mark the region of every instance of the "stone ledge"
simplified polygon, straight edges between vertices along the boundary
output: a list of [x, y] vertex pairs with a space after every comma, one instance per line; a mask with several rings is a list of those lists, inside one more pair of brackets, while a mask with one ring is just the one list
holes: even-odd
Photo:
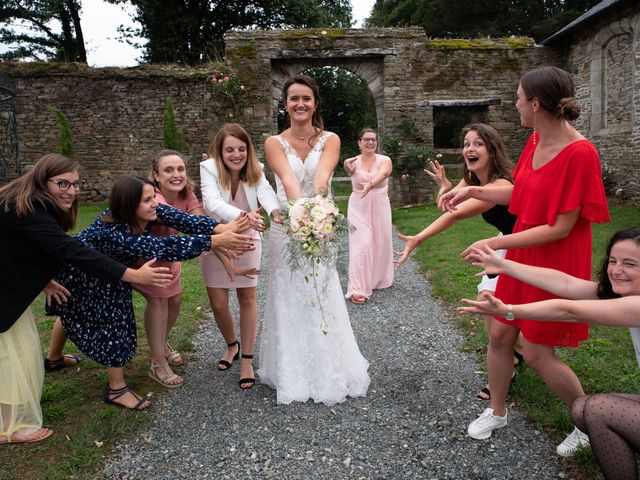
[[420, 101], [416, 104], [419, 108], [430, 107], [454, 107], [477, 106], [497, 105], [501, 105], [502, 101], [500, 98], [494, 98], [492, 99], [449, 99], [427, 100]]

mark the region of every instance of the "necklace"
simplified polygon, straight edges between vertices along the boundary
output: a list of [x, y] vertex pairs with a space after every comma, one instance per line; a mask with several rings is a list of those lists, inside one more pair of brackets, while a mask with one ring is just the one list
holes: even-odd
[[313, 133], [302, 136], [298, 135], [294, 135], [301, 141], [303, 141], [309, 139], [314, 133], [315, 135], [315, 126], [314, 129]]

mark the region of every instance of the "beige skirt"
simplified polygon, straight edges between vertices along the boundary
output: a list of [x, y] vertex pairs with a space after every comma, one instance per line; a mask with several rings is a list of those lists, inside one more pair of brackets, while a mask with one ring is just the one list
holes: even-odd
[[40, 341], [30, 306], [9, 330], [0, 334], [0, 435], [11, 435], [19, 429], [21, 434], [32, 434], [42, 427], [42, 411], [40, 402], [44, 378], [44, 372]]

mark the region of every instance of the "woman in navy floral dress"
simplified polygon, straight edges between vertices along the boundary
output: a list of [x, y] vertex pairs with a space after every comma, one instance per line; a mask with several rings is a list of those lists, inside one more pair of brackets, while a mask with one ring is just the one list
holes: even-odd
[[[83, 243], [126, 265], [135, 265], [141, 257], [147, 260], [177, 261], [189, 259], [213, 248], [242, 252], [251, 248], [251, 237], [234, 232], [243, 230], [244, 219], [225, 225], [219, 224], [206, 215], [190, 215], [166, 205], [156, 204], [154, 188], [150, 180], [140, 175], [129, 175], [115, 181], [110, 198], [110, 209], [99, 216], [92, 225], [76, 236]], [[136, 349], [136, 328], [130, 284], [120, 281], [109, 281], [83, 272], [69, 264], [56, 280], [72, 293], [67, 302], [49, 310], [50, 314], [59, 315], [67, 335], [87, 356], [108, 369], [109, 385], [103, 393], [104, 402], [142, 411], [149, 403], [127, 388], [122, 367], [134, 357]], [[150, 226], [155, 220], [190, 236], [173, 235], [166, 237], [155, 237], [148, 234]]]

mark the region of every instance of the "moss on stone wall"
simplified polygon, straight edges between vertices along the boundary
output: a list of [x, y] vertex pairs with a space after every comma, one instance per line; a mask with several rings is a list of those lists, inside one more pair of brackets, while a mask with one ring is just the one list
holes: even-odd
[[312, 37], [326, 38], [331, 40], [335, 40], [345, 38], [347, 31], [346, 29], [332, 28], [321, 29], [320, 27], [315, 29], [289, 30], [282, 30], [278, 32], [278, 38], [285, 40], [297, 40]]
[[524, 37], [511, 37], [509, 38], [499, 38], [453, 39], [429, 39], [425, 41], [425, 47], [431, 49], [478, 49], [482, 50], [495, 49], [519, 49], [532, 47], [535, 44], [532, 38]]
[[255, 39], [251, 39], [247, 44], [231, 49], [226, 49], [225, 53], [225, 57], [232, 60], [249, 59], [253, 59], [257, 58], [257, 52], [255, 44]]

